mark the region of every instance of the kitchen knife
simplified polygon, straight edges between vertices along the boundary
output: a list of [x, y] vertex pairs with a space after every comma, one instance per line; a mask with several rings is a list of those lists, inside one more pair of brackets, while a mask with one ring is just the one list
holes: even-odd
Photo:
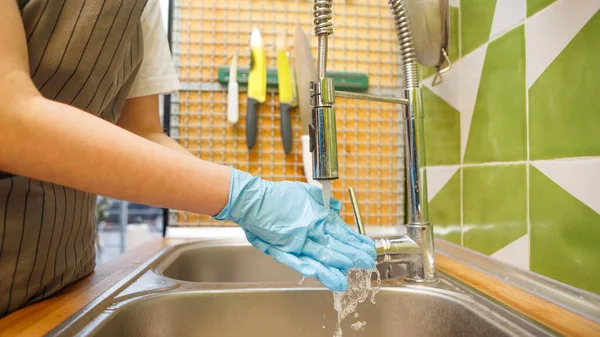
[[251, 38], [251, 52], [250, 69], [248, 81], [248, 98], [246, 122], [246, 136], [248, 149], [251, 149], [255, 145], [257, 132], [257, 117], [259, 104], [266, 101], [266, 55], [259, 30], [256, 28], [252, 31]]
[[227, 116], [228, 122], [234, 125], [237, 124], [239, 117], [239, 86], [237, 82], [237, 55], [234, 55], [231, 63], [230, 70], [230, 75], [228, 85], [228, 112]]
[[277, 54], [276, 59], [278, 74], [280, 110], [281, 135], [285, 153], [287, 154], [291, 152], [292, 144], [292, 132], [290, 116], [290, 111], [293, 105], [294, 96], [292, 86], [289, 59], [287, 53], [285, 40], [287, 36], [283, 33], [278, 36], [276, 43]]
[[302, 130], [302, 135], [301, 140], [302, 148], [303, 166], [307, 182], [321, 188], [321, 184], [313, 179], [312, 164], [312, 155], [310, 148], [309, 126], [311, 122], [312, 108], [310, 102], [310, 81], [317, 81], [317, 75], [314, 60], [310, 46], [301, 26], [297, 24], [295, 33], [294, 52], [296, 75], [298, 86], [298, 102], [301, 118]]

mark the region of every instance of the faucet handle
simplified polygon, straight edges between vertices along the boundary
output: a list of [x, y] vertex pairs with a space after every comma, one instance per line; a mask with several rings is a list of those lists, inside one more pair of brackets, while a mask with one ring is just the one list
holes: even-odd
[[356, 193], [353, 187], [352, 187], [348, 189], [350, 197], [352, 207], [357, 227], [358, 227], [358, 232], [362, 235], [366, 235], [366, 233], [362, 220], [361, 212], [360, 211], [357, 198]]

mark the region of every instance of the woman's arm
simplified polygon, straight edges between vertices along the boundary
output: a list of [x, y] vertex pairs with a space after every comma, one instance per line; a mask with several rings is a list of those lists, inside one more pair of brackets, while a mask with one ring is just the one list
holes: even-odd
[[201, 160], [166, 148], [73, 107], [46, 99], [36, 89], [29, 76], [27, 49], [22, 23], [16, 2], [3, 0], [0, 4], [0, 45], [4, 47], [0, 53], [0, 137], [0, 170], [119, 199], [211, 215], [219, 213], [228, 201], [230, 182], [230, 172], [228, 168]]
[[163, 133], [162, 125], [160, 119], [158, 104], [159, 104], [158, 95], [152, 95], [148, 96], [138, 97], [128, 99], [125, 104], [122, 110], [121, 115], [117, 122], [118, 126], [135, 134], [160, 145], [188, 155], [192, 155], [190, 152], [178, 143]]

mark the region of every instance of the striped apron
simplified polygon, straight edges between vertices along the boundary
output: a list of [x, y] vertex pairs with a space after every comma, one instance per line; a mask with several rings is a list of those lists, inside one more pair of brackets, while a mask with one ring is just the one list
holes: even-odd
[[[19, 4], [27, 40], [31, 78], [41, 93], [47, 98], [71, 105], [114, 123], [118, 118], [143, 57], [143, 41], [140, 18], [147, 0], [16, 0]], [[66, 286], [91, 273], [95, 266], [96, 221], [95, 217], [96, 195], [58, 185], [0, 172], [0, 317], [26, 305], [50, 296]]]

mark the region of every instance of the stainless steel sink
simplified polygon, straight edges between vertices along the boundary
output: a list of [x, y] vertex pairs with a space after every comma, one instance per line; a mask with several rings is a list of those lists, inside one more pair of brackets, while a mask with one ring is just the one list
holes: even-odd
[[[90, 336], [161, 336], [196, 337], [200, 336], [245, 337], [278, 337], [283, 336], [296, 337], [332, 337], [336, 327], [337, 315], [332, 306], [332, 294], [325, 290], [255, 290], [257, 291], [185, 292], [151, 296], [119, 306], [97, 325], [88, 327]], [[375, 305], [367, 301], [357, 309], [358, 317], [351, 315], [343, 323], [344, 336], [493, 336], [506, 336], [519, 335], [527, 333], [510, 325], [508, 321], [493, 320], [491, 316], [480, 314], [469, 300], [444, 293], [402, 288], [391, 289], [385, 288], [377, 295]], [[364, 328], [356, 331], [349, 325], [359, 321], [367, 322]]]
[[[230, 240], [225, 242], [221, 241], [210, 243], [194, 243], [177, 247], [168, 256], [158, 269], [158, 273], [175, 280], [188, 282], [235, 283], [297, 283], [302, 279], [302, 275], [282, 264], [274, 262], [272, 258], [243, 241], [234, 241]], [[405, 270], [403, 266], [391, 266], [386, 264], [378, 266], [381, 274], [388, 278], [396, 276]], [[305, 280], [304, 282], [316, 282], [315, 280]]]
[[212, 246], [192, 245], [175, 252], [175, 259], [167, 264], [166, 268], [162, 271], [163, 275], [176, 280], [195, 282], [297, 282], [302, 278], [301, 274], [282, 264], [274, 263], [273, 259], [251, 246], [239, 244], [240, 245], [216, 245]]
[[[164, 251], [51, 332], [51, 336], [185, 336], [262, 337], [296, 336], [331, 337], [336, 329], [337, 313], [333, 310], [333, 294], [315, 282], [298, 285], [299, 275], [239, 240], [220, 240], [181, 245]], [[402, 273], [402, 268], [380, 266], [383, 278], [381, 290], [376, 296], [376, 305], [368, 301], [358, 306], [357, 317], [350, 315], [342, 322], [344, 336], [552, 336], [553, 332], [504, 306], [491, 300], [442, 273], [438, 283], [431, 285], [408, 285], [393, 277]], [[350, 326], [357, 322], [367, 322], [363, 328], [355, 330]]]

